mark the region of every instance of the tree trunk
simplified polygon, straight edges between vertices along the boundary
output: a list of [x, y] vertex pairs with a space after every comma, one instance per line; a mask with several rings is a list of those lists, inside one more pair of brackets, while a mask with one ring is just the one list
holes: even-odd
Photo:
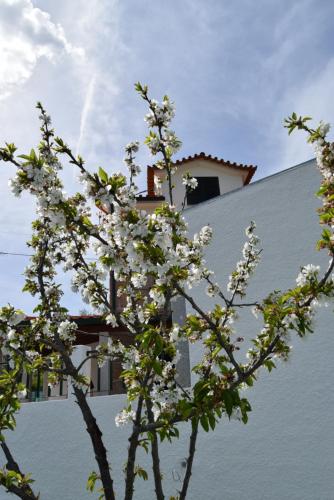
[[81, 389], [74, 387], [74, 392], [85, 422], [87, 427], [87, 432], [89, 433], [94, 450], [96, 460], [98, 465], [105, 498], [107, 500], [115, 500], [115, 497], [113, 487], [113, 481], [110, 474], [110, 468], [107, 456], [107, 452], [102, 439], [102, 433], [95, 419], [87, 402], [86, 397]]

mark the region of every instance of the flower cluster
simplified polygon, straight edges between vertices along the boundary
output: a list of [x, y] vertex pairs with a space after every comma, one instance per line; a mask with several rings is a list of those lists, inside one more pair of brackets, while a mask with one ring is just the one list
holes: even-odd
[[[170, 155], [174, 154], [181, 148], [181, 143], [177, 137], [174, 131], [167, 129], [163, 129], [160, 135], [151, 130], [145, 141], [150, 151], [153, 156], [162, 151], [168, 151]], [[160, 164], [161, 168], [163, 166]]]
[[25, 319], [25, 315], [22, 310], [17, 310], [12, 306], [9, 305], [4, 307], [0, 308], [0, 350], [2, 346], [6, 349], [16, 349], [20, 348], [21, 344], [21, 338], [18, 327], [21, 322]]
[[330, 129], [329, 124], [321, 122], [319, 126], [315, 129], [310, 128], [306, 123], [312, 118], [308, 117], [298, 117], [294, 112], [290, 117], [285, 120], [285, 125], [289, 130], [289, 134], [296, 128], [306, 131], [309, 136], [308, 141], [314, 144], [316, 156], [317, 165], [323, 179], [318, 194], [322, 199], [323, 207], [319, 210], [320, 216], [320, 223], [327, 226], [323, 233], [323, 237], [318, 243], [319, 248], [328, 248], [332, 256], [334, 251], [334, 218], [333, 214], [334, 204], [334, 143], [327, 140], [327, 135]]
[[298, 286], [302, 286], [308, 283], [317, 279], [320, 270], [320, 266], [316, 266], [311, 264], [309, 264], [303, 267], [302, 268], [300, 274], [296, 277], [296, 282]]
[[87, 264], [84, 268], [79, 268], [73, 272], [71, 288], [74, 293], [80, 291], [83, 301], [97, 308], [100, 302], [101, 296], [106, 296], [107, 290], [104, 284], [106, 273], [96, 262]]
[[115, 423], [117, 427], [122, 427], [133, 421], [135, 417], [135, 413], [133, 410], [129, 409], [123, 409], [121, 412], [116, 415], [115, 419]]
[[248, 241], [245, 243], [242, 251], [244, 259], [238, 262], [235, 269], [230, 276], [227, 288], [232, 294], [240, 295], [241, 297], [245, 295], [246, 288], [250, 277], [253, 273], [260, 259], [259, 257], [260, 253], [257, 247], [259, 239], [254, 233], [256, 226], [255, 222], [252, 221], [249, 227], [247, 227], [245, 231]]
[[198, 182], [196, 178], [192, 177], [190, 177], [192, 176], [188, 173], [183, 176], [182, 184], [183, 183], [187, 189], [188, 190], [194, 190], [198, 186]]
[[164, 96], [162, 103], [160, 104], [154, 99], [150, 99], [150, 110], [148, 114], [146, 114], [145, 119], [149, 127], [153, 127], [160, 126], [167, 127], [175, 115], [175, 107], [173, 102], [171, 102], [168, 96]]
[[[176, 380], [169, 382], [165, 380], [162, 384], [158, 379], [151, 394], [151, 397], [153, 401], [153, 408], [154, 420], [157, 421], [159, 417], [164, 416], [168, 418], [169, 414], [172, 414], [178, 401], [182, 398], [182, 393], [175, 383]], [[166, 376], [168, 368], [171, 373], [171, 378], [175, 378], [175, 368], [171, 366], [165, 369], [166, 370], [164, 374]]]
[[125, 147], [126, 158], [125, 156], [124, 161], [132, 177], [139, 175], [141, 171], [140, 167], [135, 163], [135, 159], [134, 155], [138, 152], [139, 148], [139, 141], [135, 141], [130, 143]]
[[156, 195], [161, 195], [162, 193], [162, 186], [163, 180], [160, 176], [156, 175], [154, 175], [154, 190]]
[[325, 181], [327, 181], [330, 183], [334, 183], [334, 142], [330, 143], [326, 141], [326, 136], [330, 129], [330, 125], [325, 123], [321, 123], [318, 129], [318, 136], [315, 140], [314, 145], [316, 157], [318, 167]]
[[[147, 92], [147, 88], [137, 84], [136, 88], [149, 106], [149, 113], [145, 115], [145, 120], [150, 128], [149, 133], [145, 141], [152, 155], [155, 155], [160, 152], [163, 154], [165, 161], [170, 159], [172, 155], [176, 153], [180, 148], [182, 144], [174, 131], [168, 128], [171, 121], [175, 114], [175, 110], [174, 103], [171, 102], [168, 96], [165, 96], [160, 104], [154, 99], [148, 98]], [[166, 168], [171, 169], [171, 164], [167, 165], [160, 161], [156, 164], [160, 168]], [[157, 132], [153, 130], [157, 128]]]
[[60, 339], [65, 342], [70, 341], [70, 342], [75, 340], [76, 336], [75, 333], [76, 335], [77, 326], [75, 322], [67, 320], [60, 322], [58, 326], [58, 334]]

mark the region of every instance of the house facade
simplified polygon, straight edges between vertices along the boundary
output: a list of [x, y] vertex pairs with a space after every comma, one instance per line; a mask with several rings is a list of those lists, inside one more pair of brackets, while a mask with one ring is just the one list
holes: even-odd
[[[202, 152], [178, 160], [173, 164], [177, 169], [173, 176], [173, 201], [179, 210], [182, 206], [189, 207], [207, 200], [234, 190], [249, 184], [258, 167], [239, 164], [215, 157]], [[168, 182], [165, 170], [153, 165], [147, 167], [147, 195], [138, 197], [137, 202], [140, 208], [149, 210], [156, 207], [163, 201], [169, 202], [169, 189]], [[183, 176], [188, 173], [196, 179], [198, 183], [197, 189], [187, 193], [185, 187], [182, 181]]]

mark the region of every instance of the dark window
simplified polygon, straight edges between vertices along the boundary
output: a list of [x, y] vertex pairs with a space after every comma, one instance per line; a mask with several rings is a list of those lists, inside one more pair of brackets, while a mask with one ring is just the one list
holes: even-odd
[[218, 177], [194, 177], [198, 182], [198, 186], [192, 191], [187, 194], [187, 204], [190, 205], [197, 204], [219, 195], [220, 195], [219, 182]]
[[34, 401], [39, 401], [44, 399], [43, 388], [43, 372], [40, 370], [35, 370], [31, 372], [30, 384], [31, 400]]

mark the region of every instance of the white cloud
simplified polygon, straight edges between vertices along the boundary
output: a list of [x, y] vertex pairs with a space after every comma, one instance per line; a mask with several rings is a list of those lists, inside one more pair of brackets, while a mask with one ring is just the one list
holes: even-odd
[[[42, 102], [52, 117], [56, 133], [83, 156], [89, 169], [95, 170], [99, 164], [109, 171], [122, 169], [123, 145], [134, 139], [143, 139], [147, 129], [142, 117], [145, 107], [133, 90], [133, 83], [139, 80], [149, 85], [153, 97], [160, 98], [165, 91], [176, 101], [177, 114], [174, 126], [183, 141], [185, 155], [201, 150], [235, 161], [259, 164], [258, 178], [313, 156], [302, 134], [293, 134], [290, 138], [282, 127], [282, 118], [293, 111], [313, 115], [318, 119], [334, 121], [333, 89], [334, 61], [328, 62], [333, 55], [330, 51], [334, 5], [330, 0], [324, 0], [324, 8], [319, 9], [315, 0], [302, 0], [293, 5], [287, 0], [276, 2], [246, 0], [242, 3], [211, 0], [205, 3], [200, 0], [141, 2], [114, 0], [0, 0], [0, 109], [0, 146], [6, 141], [14, 142], [23, 153], [39, 142], [38, 122], [34, 105], [37, 100]], [[28, 225], [34, 211], [29, 196], [18, 202], [9, 195], [6, 185], [12, 170], [8, 164], [0, 170], [0, 195], [2, 199], [0, 231], [11, 231], [0, 250], [21, 251], [25, 235], [13, 233], [29, 232]], [[67, 191], [75, 190], [73, 168], [65, 163], [63, 174]], [[138, 163], [144, 166], [153, 161], [143, 146], [138, 155]], [[0, 304], [7, 301], [6, 290], [0, 291]], [[86, 57], [79, 58], [80, 51], [75, 47], [83, 47]], [[145, 189], [145, 177], [143, 173], [140, 189]]]
[[1, 61], [0, 72], [0, 99], [4, 99], [13, 93], [16, 87], [25, 83], [31, 76], [39, 59], [43, 56], [53, 63], [63, 53], [76, 57], [83, 56], [83, 50], [72, 45], [67, 39], [61, 25], [52, 22], [49, 14], [33, 6], [31, 0], [2, 0], [0, 11], [1, 15], [0, 36], [0, 57]]

